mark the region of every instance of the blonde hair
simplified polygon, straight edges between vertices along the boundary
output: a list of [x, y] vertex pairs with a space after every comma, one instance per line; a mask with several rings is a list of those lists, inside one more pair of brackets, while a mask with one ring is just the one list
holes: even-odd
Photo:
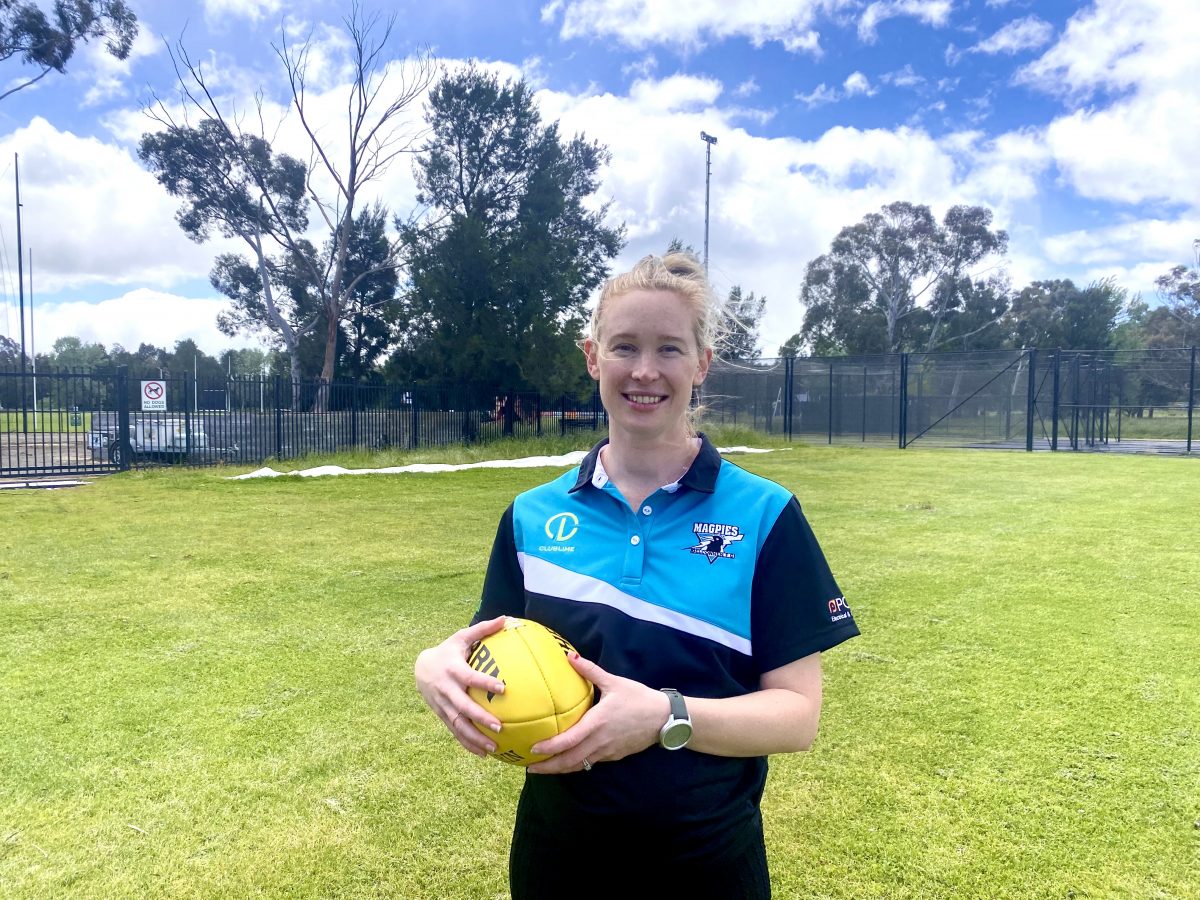
[[[639, 260], [630, 271], [613, 276], [605, 282], [590, 320], [588, 337], [578, 342], [582, 350], [588, 338], [599, 345], [604, 316], [608, 306], [613, 299], [635, 291], [669, 291], [683, 299], [693, 315], [697, 356], [716, 347], [726, 330], [723, 311], [713, 291], [702, 263], [693, 254], [683, 251], [672, 251], [662, 256], [648, 255]], [[694, 437], [705, 407], [696, 404], [689, 411], [685, 422], [688, 435]]]
[[722, 317], [714, 294], [702, 264], [694, 255], [682, 251], [674, 251], [661, 256], [646, 255], [630, 271], [613, 276], [604, 283], [589, 325], [589, 336], [594, 341], [599, 341], [604, 315], [611, 300], [634, 291], [668, 291], [674, 293], [685, 301], [694, 317], [694, 335], [698, 354], [717, 345], [722, 327]]

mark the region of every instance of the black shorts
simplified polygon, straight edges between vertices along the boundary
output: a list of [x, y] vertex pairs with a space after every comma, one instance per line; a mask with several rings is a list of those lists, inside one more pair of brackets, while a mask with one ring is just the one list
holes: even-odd
[[751, 825], [752, 835], [741, 830], [731, 843], [742, 849], [722, 858], [674, 859], [652, 835], [640, 835], [631, 840], [628, 831], [617, 829], [620, 833], [599, 833], [591, 827], [565, 830], [549, 828], [531, 811], [523, 793], [518, 809], [509, 859], [509, 881], [512, 900], [605, 900], [661, 892], [668, 896], [683, 896], [693, 900], [767, 900], [772, 896], [760, 817]]

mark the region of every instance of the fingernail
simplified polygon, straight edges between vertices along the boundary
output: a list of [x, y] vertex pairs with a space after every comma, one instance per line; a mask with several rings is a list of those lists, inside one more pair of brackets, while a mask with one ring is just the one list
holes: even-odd
[[490, 753], [494, 753], [496, 749], [495, 745], [491, 744], [487, 745], [487, 752]]
[[497, 724], [490, 726], [491, 728], [494, 732], [499, 733], [501, 729], [501, 725], [500, 724]]
[[491, 689], [493, 693], [503, 693], [505, 686], [504, 682], [496, 682], [492, 685]]
[[572, 650], [568, 655], [569, 659], [578, 659], [579, 655], [577, 652]]

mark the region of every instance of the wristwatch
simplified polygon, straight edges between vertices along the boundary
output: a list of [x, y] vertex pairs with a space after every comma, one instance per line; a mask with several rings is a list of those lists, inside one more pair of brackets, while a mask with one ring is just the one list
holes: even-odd
[[668, 750], [677, 750], [686, 746], [693, 734], [693, 727], [682, 695], [675, 689], [663, 688], [662, 692], [666, 694], [670, 701], [670, 714], [667, 721], [660, 730], [659, 739], [659, 745]]

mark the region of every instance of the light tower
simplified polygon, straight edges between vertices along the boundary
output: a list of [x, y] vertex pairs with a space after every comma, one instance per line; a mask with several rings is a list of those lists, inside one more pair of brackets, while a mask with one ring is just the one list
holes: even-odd
[[717, 138], [701, 130], [700, 136], [706, 144], [706, 175], [705, 208], [704, 247], [704, 266], [707, 274], [709, 259], [709, 204], [711, 173], [711, 147], [717, 143]]

